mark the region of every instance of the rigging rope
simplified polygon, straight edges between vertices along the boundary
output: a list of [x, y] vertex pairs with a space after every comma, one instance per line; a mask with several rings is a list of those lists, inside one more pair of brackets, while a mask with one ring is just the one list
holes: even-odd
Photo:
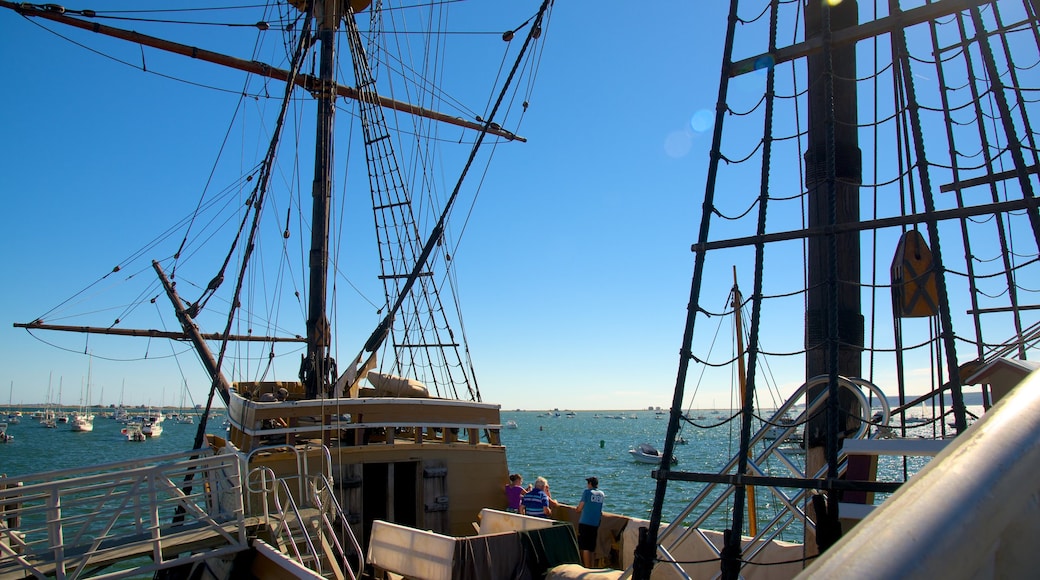
[[[426, 242], [411, 268], [410, 273], [397, 291], [397, 298], [383, 320], [366, 343], [364, 351], [373, 352], [380, 347], [390, 331], [395, 317], [407, 300], [415, 300], [409, 295], [416, 281], [425, 282], [418, 279], [427, 267], [430, 256], [441, 242], [446, 222], [466, 176], [472, 166], [479, 148], [492, 125], [498, 110], [504, 99], [505, 91], [511, 84], [521, 62], [519, 58], [514, 65], [499, 97], [475, 143], [472, 148], [459, 178]], [[540, 23], [551, 0], [545, 0], [539, 10], [536, 22]], [[520, 53], [521, 57], [533, 40], [533, 33], [528, 36]], [[360, 361], [364, 353], [362, 352], [353, 360]], [[474, 390], [477, 400], [479, 400], [479, 391]]]

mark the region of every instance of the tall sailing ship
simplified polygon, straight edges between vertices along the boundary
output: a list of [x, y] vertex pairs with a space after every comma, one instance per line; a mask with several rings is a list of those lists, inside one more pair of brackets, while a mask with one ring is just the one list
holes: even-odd
[[[650, 519], [628, 521], [619, 542], [624, 565], [634, 577], [945, 577], [1024, 577], [1036, 569], [1036, 496], [1040, 473], [1040, 383], [1013, 386], [1035, 367], [1040, 310], [1031, 298], [1040, 262], [1036, 129], [1040, 24], [1035, 0], [954, 0], [889, 2], [732, 0], [687, 312], [673, 399]], [[204, 566], [230, 578], [243, 569], [263, 577], [280, 553], [325, 574], [348, 576], [359, 569], [363, 551], [396, 550], [402, 571], [452, 559], [429, 548], [443, 538], [416, 529], [468, 534], [476, 509], [504, 505], [500, 487], [506, 473], [497, 406], [482, 402], [460, 335], [443, 325], [445, 278], [432, 267], [452, 264], [446, 217], [466, 181], [449, 182], [450, 194], [424, 205], [413, 187], [445, 163], [426, 158], [402, 172], [399, 154], [426, 151], [425, 130], [398, 126], [405, 111], [425, 129], [457, 123], [450, 141], [466, 145], [458, 166], [467, 169], [485, 140], [519, 140], [516, 115], [503, 116], [498, 102], [525, 108], [526, 100], [484, 96], [489, 108], [469, 115], [437, 114], [388, 96], [422, 94], [442, 105], [448, 103], [424, 81], [396, 92], [376, 72], [437, 69], [402, 65], [379, 51], [378, 32], [398, 14], [362, 2], [283, 5], [277, 25], [255, 18], [256, 30], [286, 32], [283, 54], [312, 56], [311, 65], [276, 67], [259, 58], [241, 60], [104, 26], [93, 12], [1, 2], [1, 7], [245, 70], [273, 81], [242, 91], [256, 102], [278, 102], [267, 146], [221, 197], [203, 197], [198, 208], [232, 212], [210, 222], [192, 216], [176, 230], [175, 249], [149, 269], [117, 268], [158, 282], [139, 296], [172, 302], [182, 330], [131, 330], [129, 315], [88, 329], [193, 342], [230, 416], [227, 437], [199, 428], [199, 446], [216, 452], [168, 460], [154, 468], [191, 482], [170, 495], [166, 518], [137, 535], [167, 534], [170, 545], [138, 539], [118, 547], [101, 537], [86, 556], [31, 560], [43, 575], [63, 566], [102, 567], [127, 557], [132, 547], [153, 547], [154, 568]], [[332, 117], [343, 117], [346, 102], [362, 125], [370, 183], [385, 293], [373, 331], [337, 354], [340, 328], [327, 305], [342, 294], [336, 244], [328, 244], [338, 212], [332, 210]], [[739, 451], [716, 472], [701, 473], [670, 461], [682, 429], [702, 426], [682, 412], [697, 381], [737, 379]], [[278, 151], [301, 151], [280, 141], [300, 135], [286, 127], [305, 93], [318, 103], [314, 181], [284, 177], [275, 170]], [[282, 241], [264, 272], [288, 271], [280, 257], [305, 256], [311, 268], [295, 287], [272, 286], [260, 295], [244, 291], [258, 256], [272, 205], [282, 240], [307, 241], [292, 250]], [[233, 251], [219, 254], [227, 269], [194, 269], [192, 233], [216, 243], [215, 223], [234, 223]], [[522, 53], [538, 47], [546, 25], [546, 3], [495, 39]], [[925, 469], [896, 481], [880, 481], [878, 465], [888, 455], [934, 457]], [[305, 327], [286, 326], [276, 305], [306, 288]], [[297, 198], [275, 204], [268, 190], [312, 184], [313, 212]], [[350, 44], [352, 77], [335, 84], [334, 39]], [[695, 499], [673, 522], [663, 522], [663, 499], [676, 492]], [[800, 384], [775, 412], [759, 402], [766, 390]], [[713, 350], [720, 320], [734, 329], [731, 355]], [[266, 355], [288, 348], [297, 360], [287, 376]], [[794, 459], [789, 435], [799, 432], [805, 460]], [[704, 528], [717, 511], [729, 522], [723, 531]], [[45, 316], [24, 325], [34, 332], [56, 326]], [[500, 78], [508, 85], [525, 66], [510, 65]], [[489, 560], [502, 565], [509, 556], [485, 545]], [[977, 398], [986, 414], [975, 421], [967, 401]], [[924, 403], [933, 414], [926, 422], [910, 423]], [[417, 139], [402, 147], [392, 135], [405, 133]], [[53, 489], [41, 482], [30, 489], [43, 497]], [[141, 467], [141, 485], [160, 479]], [[234, 314], [213, 317], [218, 301]], [[437, 53], [435, 42], [415, 54]]]
[[[210, 458], [234, 458], [215, 471], [184, 467], [183, 494], [200, 500], [173, 499], [173, 536], [189, 523], [212, 530], [222, 547], [197, 541], [162, 548], [175, 553], [142, 569], [172, 568], [187, 576], [201, 561], [231, 577], [242, 577], [241, 533], [227, 533], [224, 526], [236, 524], [326, 577], [352, 577], [361, 570], [375, 519], [448, 535], [468, 535], [482, 507], [505, 507], [502, 485], [508, 479], [498, 405], [484, 400], [465, 341], [453, 265], [464, 227], [451, 218], [474, 204], [496, 147], [525, 140], [517, 133], [548, 19], [548, 0], [498, 12], [495, 34], [452, 33], [451, 7], [440, 3], [392, 6], [387, 2], [321, 0], [192, 12], [170, 18], [1, 1], [0, 7], [32, 20], [79, 30], [63, 32], [103, 53], [113, 37], [141, 46], [142, 71], [162, 69], [163, 52], [220, 65], [234, 74], [236, 110], [226, 132], [244, 136], [243, 160], [223, 151], [212, 167], [200, 167], [208, 182], [183, 218], [90, 286], [91, 292], [115, 279], [136, 288], [89, 312], [120, 312], [117, 319], [94, 317], [73, 325], [67, 302], [30, 322], [15, 324], [32, 332], [58, 331], [173, 341], [190, 344], [211, 386], [194, 446]], [[86, 556], [25, 556], [26, 570], [47, 574], [103, 568], [128, 557], [132, 541], [110, 546], [101, 537]], [[232, 34], [247, 29], [255, 52], [243, 58], [195, 45], [206, 18], [218, 19]], [[360, 259], [354, 249], [367, 228], [376, 259]], [[228, 409], [227, 433], [207, 419], [217, 405]], [[180, 41], [141, 32], [155, 28], [187, 30]], [[348, 314], [346, 307], [358, 301], [377, 316]], [[172, 330], [156, 307], [164, 303], [178, 323]], [[371, 202], [362, 218], [345, 198]], [[203, 86], [218, 83], [204, 76], [180, 79]], [[0, 575], [19, 565], [4, 557]], [[336, 146], [347, 135], [361, 145]], [[374, 282], [380, 286], [380, 298], [367, 295]], [[452, 65], [446, 57], [472, 59]], [[3, 551], [23, 540], [4, 541]], [[28, 543], [14, 553], [31, 553]]]

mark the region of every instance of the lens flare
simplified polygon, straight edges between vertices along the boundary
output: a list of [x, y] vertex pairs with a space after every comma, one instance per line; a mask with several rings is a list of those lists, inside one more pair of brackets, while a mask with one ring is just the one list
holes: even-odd
[[665, 154], [672, 158], [681, 158], [688, 154], [692, 147], [692, 136], [685, 131], [673, 131], [665, 138], [664, 147]]
[[767, 54], [761, 56], [754, 61], [753, 67], [755, 71], [762, 70], [766, 70], [772, 68], [775, 64], [775, 58], [771, 55]]
[[704, 109], [700, 109], [694, 113], [690, 121], [690, 126], [692, 130], [699, 133], [707, 131], [712, 125], [714, 116], [711, 111]]

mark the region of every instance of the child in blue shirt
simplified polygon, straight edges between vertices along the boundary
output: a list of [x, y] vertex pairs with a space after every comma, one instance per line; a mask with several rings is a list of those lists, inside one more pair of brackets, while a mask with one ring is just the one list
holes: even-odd
[[583, 491], [581, 499], [575, 510], [579, 515], [578, 542], [583, 564], [586, 568], [593, 568], [593, 553], [596, 548], [599, 526], [601, 521], [605, 495], [598, 487], [598, 478], [593, 476], [586, 478], [588, 488]]

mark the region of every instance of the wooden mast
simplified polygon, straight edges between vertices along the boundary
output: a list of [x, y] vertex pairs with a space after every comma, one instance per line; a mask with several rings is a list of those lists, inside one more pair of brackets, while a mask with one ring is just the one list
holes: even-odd
[[[742, 408], [747, 404], [746, 373], [744, 358], [743, 331], [741, 309], [743, 299], [737, 283], [737, 275], [735, 264], [733, 270], [734, 284], [732, 294], [732, 306], [734, 310], [734, 322], [737, 348], [738, 380]], [[757, 535], [757, 510], [753, 485], [746, 485], [746, 500], [748, 519], [748, 527], [749, 535], [753, 536]], [[749, 449], [748, 454], [749, 459], [753, 457], [753, 451]]]
[[[813, 474], [826, 464], [829, 468], [827, 478], [837, 478], [837, 455], [841, 442], [837, 435], [849, 417], [855, 417], [853, 397], [838, 389], [837, 376], [861, 376], [864, 327], [860, 301], [860, 242], [856, 232], [808, 238], [805, 347], [806, 351], [806, 379], [826, 374], [830, 380], [806, 392], [807, 403], [828, 392], [827, 412], [809, 419], [805, 429], [806, 473]], [[831, 227], [859, 221], [859, 186], [862, 180], [862, 164], [857, 132], [856, 57], [854, 44], [834, 45], [831, 34], [855, 27], [858, 21], [858, 6], [856, 0], [847, 0], [839, 4], [806, 2], [805, 33], [808, 38], [821, 38], [823, 53], [807, 55], [809, 78], [815, 79], [809, 90], [808, 148], [805, 154], [806, 185], [808, 193], [809, 227]], [[805, 556], [815, 555], [835, 541], [838, 534], [835, 496], [829, 493], [825, 496], [816, 496], [808, 510], [817, 527], [805, 526]]]
[[326, 310], [329, 256], [328, 248], [333, 159], [334, 154], [333, 145], [336, 94], [335, 89], [336, 54], [335, 37], [341, 16], [341, 0], [323, 0], [315, 4], [315, 18], [318, 24], [317, 39], [321, 46], [317, 98], [318, 103], [316, 128], [314, 173], [312, 188], [311, 244], [309, 258], [309, 277], [307, 335], [307, 350], [300, 372], [306, 398], [313, 399], [326, 394], [335, 363], [330, 356], [331, 332]]

